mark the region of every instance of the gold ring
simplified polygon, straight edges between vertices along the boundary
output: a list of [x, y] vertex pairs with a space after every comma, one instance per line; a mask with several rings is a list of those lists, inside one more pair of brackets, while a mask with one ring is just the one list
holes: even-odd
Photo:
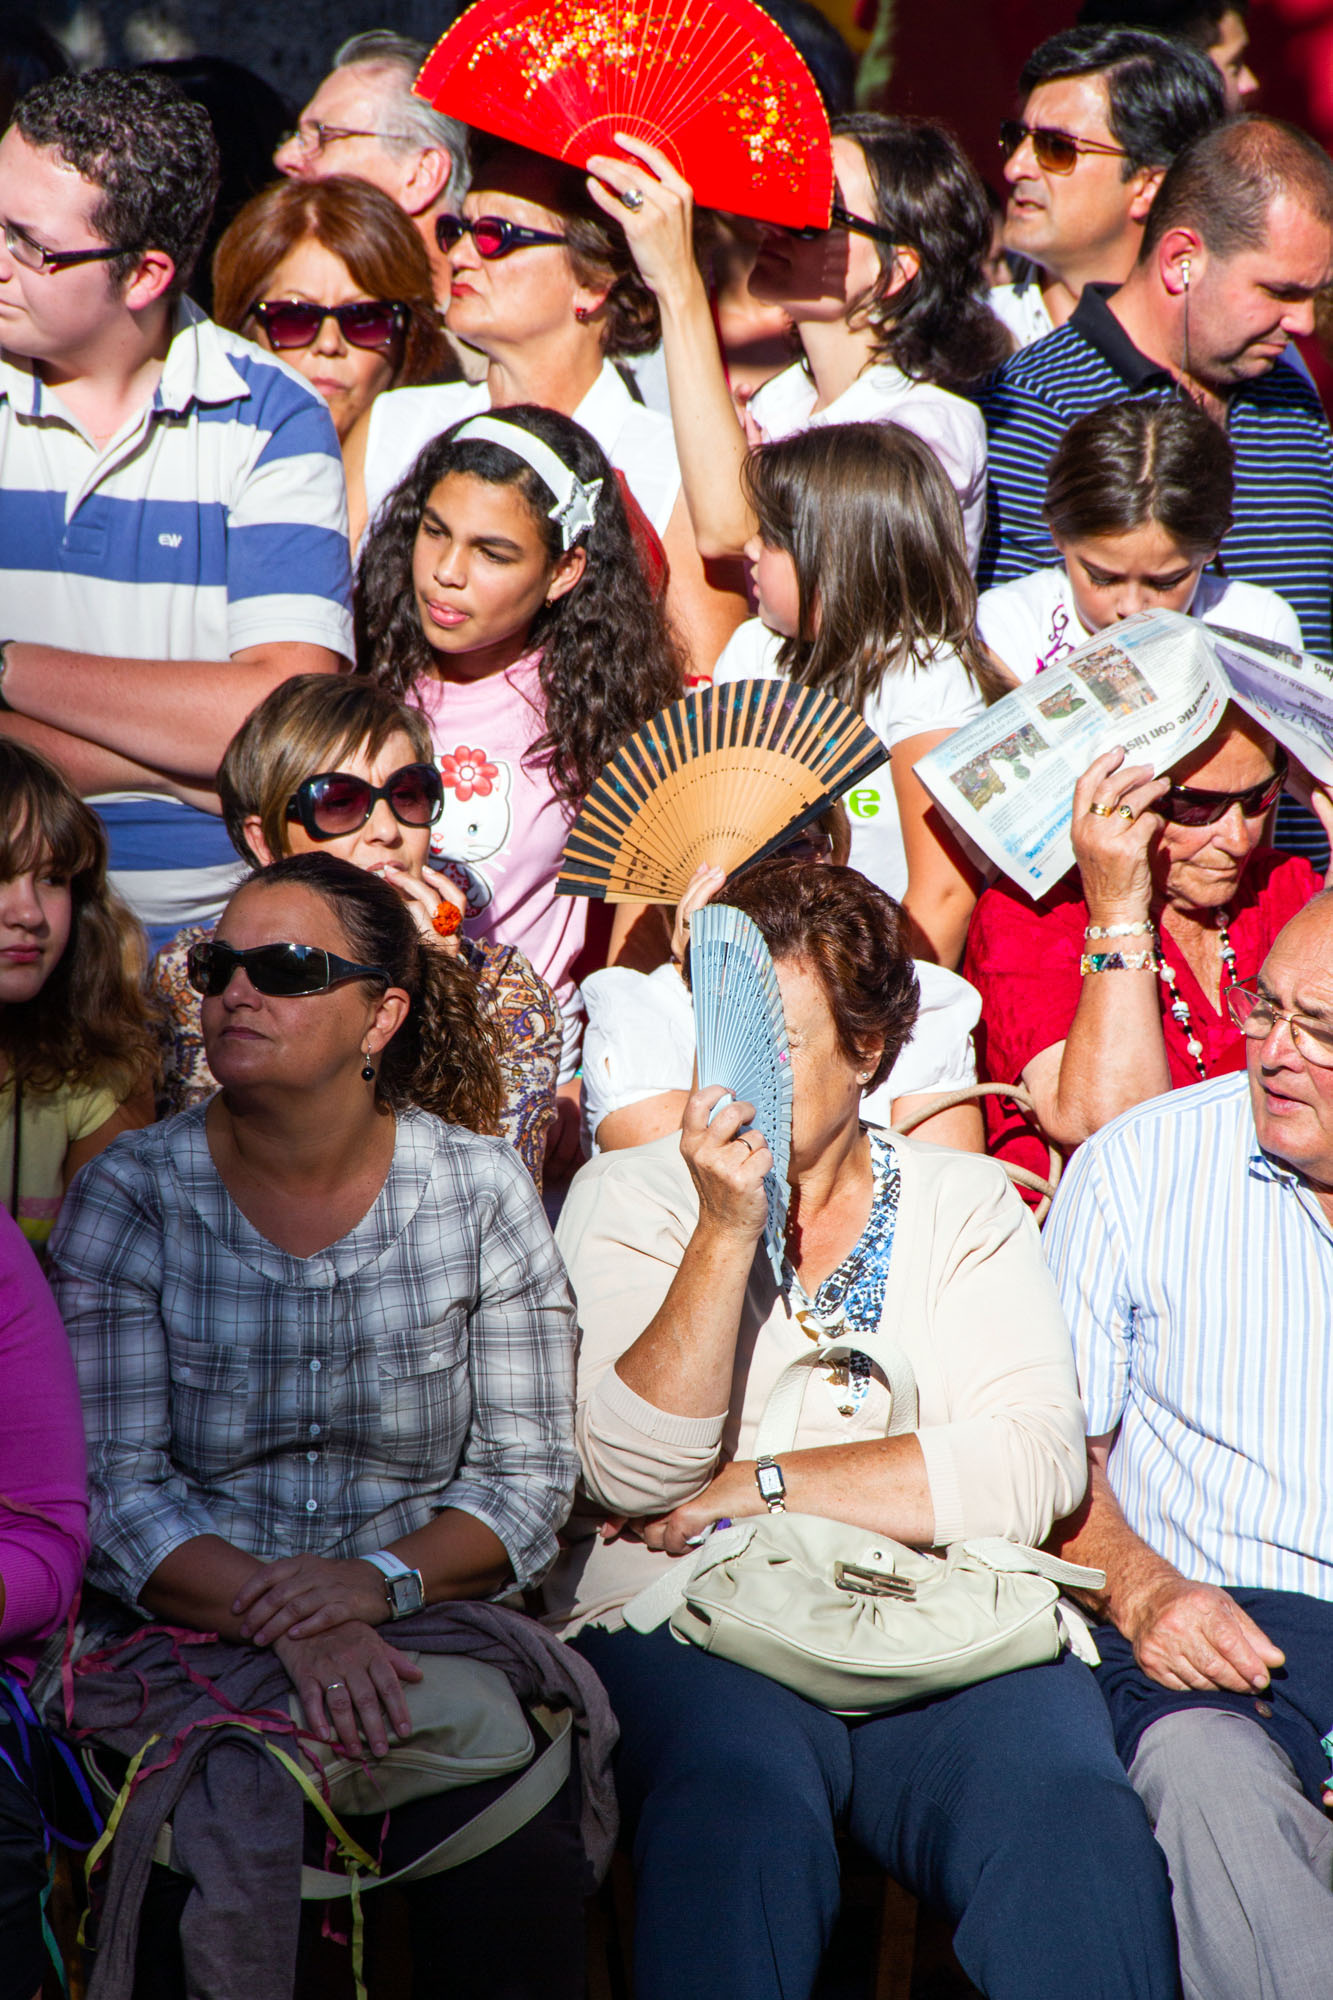
[[1097, 816], [1111, 816], [1114, 809], [1106, 804], [1094, 801], [1087, 809], [1089, 814]]
[[1135, 812], [1127, 804], [1121, 804], [1115, 809], [1118, 815], [1130, 823], [1134, 822], [1136, 818]]

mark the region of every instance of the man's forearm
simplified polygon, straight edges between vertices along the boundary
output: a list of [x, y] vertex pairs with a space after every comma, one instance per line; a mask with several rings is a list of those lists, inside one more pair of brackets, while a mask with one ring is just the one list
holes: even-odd
[[219, 810], [216, 793], [133, 761], [69, 731], [21, 715], [0, 711], [0, 735], [38, 751], [56, 765], [70, 786], [83, 797], [94, 797], [108, 792], [127, 791], [162, 793], [215, 812]]
[[[158, 775], [153, 789], [173, 790], [176, 783], [210, 788], [225, 747], [245, 719], [275, 686], [296, 673], [337, 671], [340, 657], [327, 648], [292, 641], [242, 650], [226, 661], [170, 661], [117, 658], [18, 641], [8, 644], [2, 690], [6, 703], [17, 715], [80, 738]], [[98, 780], [92, 789], [126, 788], [124, 779]]]
[[1133, 1610], [1156, 1585], [1181, 1578], [1179, 1572], [1129, 1528], [1109, 1483], [1104, 1464], [1096, 1453], [1089, 1451], [1089, 1486], [1081, 1508], [1054, 1527], [1048, 1546], [1067, 1560], [1105, 1571], [1107, 1582], [1103, 1591], [1073, 1593], [1099, 1615], [1130, 1636]]

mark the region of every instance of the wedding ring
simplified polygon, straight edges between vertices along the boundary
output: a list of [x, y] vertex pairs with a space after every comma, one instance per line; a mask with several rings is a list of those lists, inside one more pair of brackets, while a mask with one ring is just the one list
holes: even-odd
[[753, 1137], [749, 1135], [741, 1134], [738, 1136], [746, 1148], [747, 1156], [753, 1152], [755, 1144]]
[[325, 1685], [325, 1692], [331, 1692], [345, 1687], [345, 1683], [341, 1681], [337, 1681]]
[[1133, 823], [1136, 817], [1134, 810], [1125, 804], [1121, 804], [1115, 809], [1118, 815], [1130, 823]]
[[1111, 816], [1114, 809], [1108, 805], [1100, 802], [1092, 802], [1088, 808], [1089, 814], [1097, 816]]
[[638, 187], [631, 187], [622, 191], [619, 197], [623, 206], [631, 212], [637, 212], [643, 207], [645, 198], [643, 193]]

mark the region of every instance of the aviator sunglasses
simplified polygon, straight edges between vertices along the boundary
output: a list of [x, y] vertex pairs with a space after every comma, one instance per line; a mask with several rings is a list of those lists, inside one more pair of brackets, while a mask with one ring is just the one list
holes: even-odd
[[403, 302], [374, 300], [351, 302], [335, 307], [307, 301], [264, 300], [253, 303], [249, 313], [261, 324], [274, 350], [291, 350], [310, 346], [317, 338], [325, 320], [331, 316], [336, 321], [344, 341], [361, 349], [384, 350], [405, 330], [410, 310]]
[[372, 978], [389, 985], [392, 981], [386, 968], [353, 962], [320, 948], [289, 942], [274, 942], [239, 951], [216, 939], [192, 945], [187, 956], [187, 977], [192, 988], [204, 997], [217, 997], [225, 991], [238, 967], [243, 969], [256, 992], [269, 997], [309, 996], [347, 979]]
[[471, 220], [446, 212], [435, 219], [436, 242], [442, 251], [450, 252], [466, 233], [472, 236], [477, 255], [486, 262], [506, 256], [523, 247], [563, 244], [567, 241], [566, 236], [521, 225], [500, 217], [482, 216]]
[[1266, 812], [1277, 799], [1287, 776], [1288, 762], [1283, 754], [1278, 760], [1278, 768], [1267, 778], [1241, 792], [1219, 792], [1174, 785], [1162, 799], [1154, 803], [1152, 810], [1176, 825], [1195, 827], [1214, 824], [1222, 819], [1233, 805], [1239, 805], [1243, 816], [1254, 817]]
[[1076, 137], [1053, 128], [1029, 126], [1016, 120], [1004, 120], [999, 127], [999, 142], [1003, 157], [1007, 160], [1015, 154], [1026, 138], [1030, 139], [1037, 164], [1042, 170], [1061, 175], [1073, 173], [1081, 154], [1096, 154], [1128, 158], [1125, 149], [1109, 144]]
[[287, 803], [285, 815], [288, 821], [299, 820], [311, 840], [332, 840], [354, 832], [366, 824], [379, 800], [383, 799], [398, 822], [407, 827], [428, 827], [434, 823], [442, 810], [443, 790], [441, 775], [433, 765], [413, 762], [392, 772], [381, 787], [353, 774], [337, 771], [313, 776], [302, 783]]

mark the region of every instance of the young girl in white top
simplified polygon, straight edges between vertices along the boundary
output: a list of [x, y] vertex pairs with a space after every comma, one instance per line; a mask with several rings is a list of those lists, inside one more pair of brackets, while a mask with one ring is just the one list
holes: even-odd
[[[986, 302], [983, 262], [990, 246], [990, 212], [982, 184], [956, 140], [939, 125], [867, 112], [838, 118], [833, 126], [834, 204], [829, 229], [796, 232], [769, 227], [748, 283], [755, 297], [784, 308], [800, 341], [801, 359], [758, 391], [750, 407], [759, 434], [772, 441], [813, 425], [894, 421], [915, 432], [935, 452], [959, 497], [969, 558], [975, 566], [985, 512], [986, 442], [981, 412], [958, 392], [1000, 364], [1012, 343]], [[705, 558], [736, 552], [752, 531], [737, 483], [744, 442], [732, 411], [703, 285], [691, 253], [691, 191], [660, 152], [626, 135], [615, 135], [625, 157], [595, 156], [591, 197], [621, 224], [640, 271], [658, 298], [677, 444], [696, 537]]]
[[1302, 642], [1296, 614], [1277, 592], [1209, 570], [1232, 519], [1233, 455], [1226, 433], [1188, 398], [1125, 398], [1092, 411], [1071, 425], [1051, 462], [1043, 513], [1064, 562], [987, 591], [979, 598], [978, 627], [984, 642], [1018, 681], [1056, 664], [1095, 633], [1141, 609], [1188, 611], [1205, 621], [1299, 648]]
[[953, 968], [961, 955], [979, 878], [937, 813], [913, 769], [915, 762], [1004, 689], [975, 635], [975, 590], [964, 554], [959, 504], [935, 456], [917, 437], [894, 423], [819, 427], [761, 447], [747, 460], [742, 477], [759, 526], [747, 549], [760, 616], [741, 627], [716, 664], [715, 680], [785, 675], [804, 685], [826, 689], [860, 711], [885, 744], [887, 762], [846, 798], [852, 826], [850, 863], [903, 905], [911, 926], [913, 955]]
[[517, 945], [557, 993], [567, 1030], [561, 1080], [576, 1073], [583, 1017], [578, 988], [587, 941], [589, 901], [552, 893], [569, 822], [584, 794], [626, 736], [682, 691], [681, 665], [640, 569], [613, 469], [591, 436], [569, 417], [528, 404], [458, 423], [427, 447], [386, 502], [366, 542], [358, 589], [358, 647], [362, 669], [426, 712], [443, 778], [444, 804], [432, 842], [432, 863], [453, 873], [466, 894], [465, 928], [471, 936]]

